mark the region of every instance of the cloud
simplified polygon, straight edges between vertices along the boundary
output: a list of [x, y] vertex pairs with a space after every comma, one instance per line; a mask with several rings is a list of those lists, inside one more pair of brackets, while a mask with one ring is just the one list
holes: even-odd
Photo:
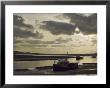
[[24, 30], [20, 30], [22, 29], [16, 27], [15, 29], [14, 27], [14, 36], [17, 37], [26, 38], [31, 37], [35, 37], [40, 39], [44, 36], [38, 32], [34, 33], [30, 31], [26, 30], [28, 31]]
[[57, 44], [58, 45], [59, 44], [66, 43], [73, 40], [71, 39], [73, 38], [68, 38], [64, 39], [61, 37], [58, 38], [54, 40], [49, 41], [39, 40], [26, 40], [24, 41], [30, 44], [37, 44], [35, 45], [42, 44], [46, 44], [44, 45], [53, 44]]
[[66, 13], [65, 12], [64, 17], [66, 17], [70, 18], [71, 22], [71, 23], [75, 23], [79, 28], [82, 33], [83, 31], [83, 34], [96, 34], [97, 32], [97, 14], [95, 14], [95, 13], [87, 16], [83, 14], [75, 13], [69, 14], [71, 13]]
[[14, 42], [15, 44], [22, 43], [24, 42], [22, 40], [18, 40], [14, 39]]
[[41, 44], [24, 44], [20, 46], [24, 47], [22, 46], [27, 47], [33, 48], [31, 47], [35, 48], [38, 47], [36, 48], [41, 47], [47, 47], [49, 45]]
[[53, 41], [49, 41], [37, 40], [29, 40], [25, 42], [32, 44], [37, 44], [35, 45], [40, 44], [55, 44], [55, 43], [54, 39]]
[[57, 35], [61, 34], [72, 35], [74, 33], [76, 26], [72, 24], [63, 22], [51, 21], [43, 21], [43, 25], [41, 25], [41, 28], [51, 32], [52, 34]]
[[28, 28], [33, 29], [33, 26], [29, 24], [24, 23], [24, 20], [21, 16], [13, 15], [13, 19], [14, 25], [16, 25], [20, 27], [24, 27]]
[[51, 47], [66, 47], [66, 45], [51, 45]]
[[97, 39], [95, 38], [93, 38], [92, 41], [93, 44], [97, 44]]
[[69, 38], [63, 39], [62, 37], [58, 37], [60, 38], [56, 39], [57, 42], [62, 43], [66, 43], [73, 40], [71, 39], [73, 38]]
[[73, 38], [67, 38], [65, 39], [61, 37], [58, 38], [52, 41], [44, 41], [44, 44], [59, 44], [66, 43], [73, 40], [71, 39]]
[[67, 16], [67, 18], [62, 15], [64, 14], [60, 14], [54, 17], [59, 20], [64, 20], [62, 21], [66, 20], [69, 20]]
[[41, 40], [28, 40], [25, 42], [32, 44], [37, 44], [35, 45], [39, 44], [43, 44], [43, 41]]
[[36, 47], [47, 47], [49, 45], [41, 44], [43, 45], [39, 44], [41, 45], [36, 45]]
[[43, 36], [41, 32], [40, 34], [37, 30], [34, 34], [30, 29], [34, 29], [34, 27], [33, 26], [29, 24], [25, 24], [24, 21], [24, 19], [20, 16], [14, 15], [14, 19], [13, 19], [14, 21], [13, 25], [14, 23], [13, 29], [14, 27], [14, 36], [17, 37], [26, 38], [30, 37], [34, 37], [39, 39], [43, 38]]

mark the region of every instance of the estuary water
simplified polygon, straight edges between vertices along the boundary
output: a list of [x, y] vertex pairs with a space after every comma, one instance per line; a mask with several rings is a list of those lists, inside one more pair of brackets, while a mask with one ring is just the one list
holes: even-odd
[[[43, 60], [39, 61], [14, 61], [14, 69], [24, 69], [37, 67], [50, 66], [54, 65], [52, 64], [59, 62], [56, 60]], [[71, 63], [75, 62], [82, 63], [97, 63], [97, 59], [95, 58], [88, 57], [84, 57], [82, 60], [78, 61], [77, 62], [75, 58], [68, 58], [68, 61]]]

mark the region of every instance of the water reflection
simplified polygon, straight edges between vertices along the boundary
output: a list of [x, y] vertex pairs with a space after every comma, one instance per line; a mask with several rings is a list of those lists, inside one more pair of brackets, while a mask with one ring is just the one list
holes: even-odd
[[[14, 69], [22, 69], [31, 68], [45, 66], [51, 66], [55, 63], [57, 63], [57, 60], [43, 60], [41, 61], [15, 61], [14, 64]], [[85, 58], [79, 61], [76, 61], [75, 58], [69, 58], [68, 61], [72, 63], [73, 62], [87, 63], [97, 63], [97, 59], [95, 58], [87, 57], [83, 57]]]

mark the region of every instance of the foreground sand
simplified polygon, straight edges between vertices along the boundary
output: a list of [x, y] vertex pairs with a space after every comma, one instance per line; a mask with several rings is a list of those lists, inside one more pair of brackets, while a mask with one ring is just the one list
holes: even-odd
[[52, 66], [40, 67], [35, 68], [21, 69], [15, 69], [14, 71], [14, 75], [96, 75], [97, 73], [97, 64], [95, 63], [96, 64], [92, 63], [87, 63], [89, 64], [80, 65], [78, 69], [66, 71], [56, 72], [53, 71]]

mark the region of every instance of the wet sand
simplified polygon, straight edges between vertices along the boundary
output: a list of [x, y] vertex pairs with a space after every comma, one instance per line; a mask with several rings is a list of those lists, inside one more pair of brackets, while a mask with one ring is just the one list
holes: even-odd
[[77, 69], [66, 71], [54, 72], [52, 68], [52, 66], [38, 67], [34, 68], [22, 69], [15, 69], [14, 71], [14, 75], [96, 75], [97, 73], [97, 64], [95, 63], [96, 64], [92, 63], [85, 63], [87, 64], [79, 65], [79, 68]]

